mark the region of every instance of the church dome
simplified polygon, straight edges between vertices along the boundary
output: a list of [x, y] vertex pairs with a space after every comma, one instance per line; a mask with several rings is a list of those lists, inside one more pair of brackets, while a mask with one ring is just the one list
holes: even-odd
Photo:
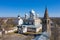
[[35, 11], [33, 9], [29, 12], [32, 13], [34, 15], [35, 15]]
[[21, 18], [19, 14], [18, 17], [19, 20]]
[[25, 15], [28, 16], [27, 12]]
[[28, 20], [29, 16], [26, 12], [25, 17], [26, 20], [27, 18]]

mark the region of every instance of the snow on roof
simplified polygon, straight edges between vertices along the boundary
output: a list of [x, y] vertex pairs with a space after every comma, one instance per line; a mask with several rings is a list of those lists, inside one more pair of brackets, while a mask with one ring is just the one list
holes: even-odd
[[31, 40], [49, 40], [49, 34], [47, 32], [43, 32], [41, 35], [37, 36], [33, 39]]
[[34, 28], [41, 27], [42, 29], [42, 25], [41, 24], [39, 25], [21, 25], [24, 27], [29, 27]]

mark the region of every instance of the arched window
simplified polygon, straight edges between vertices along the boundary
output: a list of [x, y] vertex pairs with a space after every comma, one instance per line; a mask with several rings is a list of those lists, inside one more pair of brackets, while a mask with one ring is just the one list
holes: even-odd
[[48, 23], [49, 25], [49, 21], [48, 19]]
[[32, 24], [32, 22], [29, 22], [29, 24]]

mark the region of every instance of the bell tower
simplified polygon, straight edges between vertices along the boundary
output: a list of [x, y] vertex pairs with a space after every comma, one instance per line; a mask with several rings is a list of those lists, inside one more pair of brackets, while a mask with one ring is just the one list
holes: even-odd
[[44, 16], [43, 20], [43, 25], [42, 23], [43, 28], [42, 26], [42, 32], [46, 31], [48, 33], [51, 35], [51, 31], [50, 20], [48, 15], [48, 11], [46, 7]]

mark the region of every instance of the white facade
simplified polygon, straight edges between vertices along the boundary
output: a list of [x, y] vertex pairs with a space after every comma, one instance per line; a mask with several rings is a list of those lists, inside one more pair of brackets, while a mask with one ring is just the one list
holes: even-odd
[[38, 31], [42, 30], [42, 25], [39, 25], [41, 26], [37, 28], [36, 31], [36, 32], [40, 32]]
[[27, 32], [27, 27], [24, 27], [23, 29], [23, 33]]
[[19, 17], [18, 18], [18, 25], [22, 25], [23, 24], [23, 20]]
[[[42, 26], [41, 21], [38, 17], [38, 16], [37, 14], [37, 18], [35, 12], [36, 11], [32, 10], [30, 11], [30, 15], [25, 14], [25, 16], [23, 20], [19, 17], [17, 18], [19, 19], [18, 22], [18, 32], [21, 33], [31, 32], [35, 32], [35, 33], [40, 31], [41, 28], [42, 30]], [[30, 16], [29, 18], [27, 17]]]

